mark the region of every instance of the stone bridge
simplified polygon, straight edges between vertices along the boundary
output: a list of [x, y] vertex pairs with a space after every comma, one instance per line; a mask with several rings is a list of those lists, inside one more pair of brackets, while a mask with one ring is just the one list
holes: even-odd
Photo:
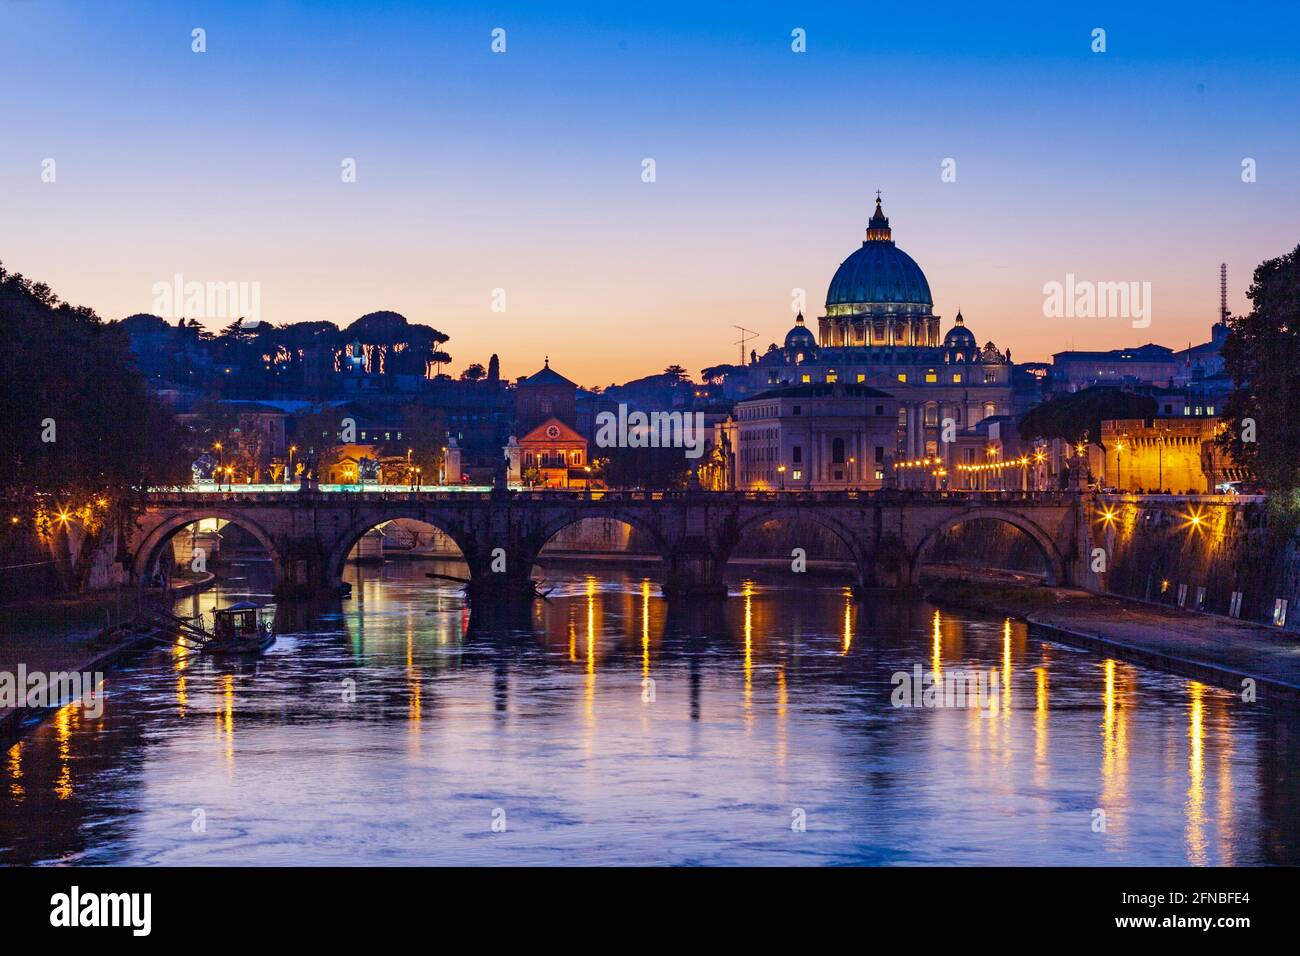
[[723, 576], [728, 560], [747, 531], [776, 520], [803, 519], [816, 522], [840, 539], [854, 559], [856, 588], [912, 586], [925, 551], [946, 530], [973, 519], [992, 519], [1015, 526], [1033, 542], [1042, 557], [1049, 582], [1088, 587], [1089, 507], [1078, 493], [874, 492], [542, 492], [337, 492], [301, 491], [247, 493], [235, 492], [169, 492], [153, 494], [127, 543], [125, 556], [136, 579], [150, 581], [174, 534], [197, 519], [220, 518], [235, 524], [260, 541], [273, 559], [277, 593], [338, 589], [350, 550], [371, 528], [396, 518], [415, 519], [440, 529], [456, 543], [470, 569], [470, 596], [509, 596], [530, 593], [529, 577], [543, 547], [562, 529], [588, 517], [623, 522], [644, 533], [663, 558], [663, 589], [667, 595], [726, 595]]

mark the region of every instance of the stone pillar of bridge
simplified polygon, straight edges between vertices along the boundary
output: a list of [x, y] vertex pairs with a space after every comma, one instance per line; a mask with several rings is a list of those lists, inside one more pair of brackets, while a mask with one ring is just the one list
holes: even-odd
[[726, 562], [710, 546], [704, 537], [688, 536], [677, 541], [668, 555], [666, 576], [663, 586], [664, 594], [670, 597], [726, 597], [727, 591], [723, 578]]

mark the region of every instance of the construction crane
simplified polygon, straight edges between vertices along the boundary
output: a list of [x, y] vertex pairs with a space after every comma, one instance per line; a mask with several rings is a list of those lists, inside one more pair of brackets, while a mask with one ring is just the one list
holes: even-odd
[[739, 346], [740, 365], [743, 366], [747, 363], [745, 357], [746, 351], [746, 345], [749, 340], [758, 337], [760, 333], [737, 325], [732, 325], [742, 333], [739, 341], [731, 343]]

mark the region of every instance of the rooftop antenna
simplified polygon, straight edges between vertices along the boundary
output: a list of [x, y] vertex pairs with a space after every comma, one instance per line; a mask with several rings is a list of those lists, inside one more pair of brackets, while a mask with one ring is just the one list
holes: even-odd
[[1226, 262], [1220, 264], [1220, 322], [1226, 324], [1228, 317], [1227, 292], [1227, 267]]
[[745, 358], [745, 348], [748, 341], [752, 338], [757, 338], [760, 333], [737, 325], [732, 325], [741, 332], [741, 336], [738, 342], [731, 343], [739, 345], [740, 364], [742, 366], [746, 365]]

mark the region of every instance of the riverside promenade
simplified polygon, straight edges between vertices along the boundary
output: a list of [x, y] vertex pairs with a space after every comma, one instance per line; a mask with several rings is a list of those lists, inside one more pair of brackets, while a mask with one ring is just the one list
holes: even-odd
[[1112, 657], [1170, 672], [1240, 692], [1246, 679], [1255, 680], [1257, 700], [1283, 699], [1300, 705], [1300, 633], [1290, 629], [1277, 628], [1139, 602], [1069, 590], [1059, 590], [1057, 604], [1038, 607], [1024, 615], [1030, 623], [1033, 636], [1086, 646]]

